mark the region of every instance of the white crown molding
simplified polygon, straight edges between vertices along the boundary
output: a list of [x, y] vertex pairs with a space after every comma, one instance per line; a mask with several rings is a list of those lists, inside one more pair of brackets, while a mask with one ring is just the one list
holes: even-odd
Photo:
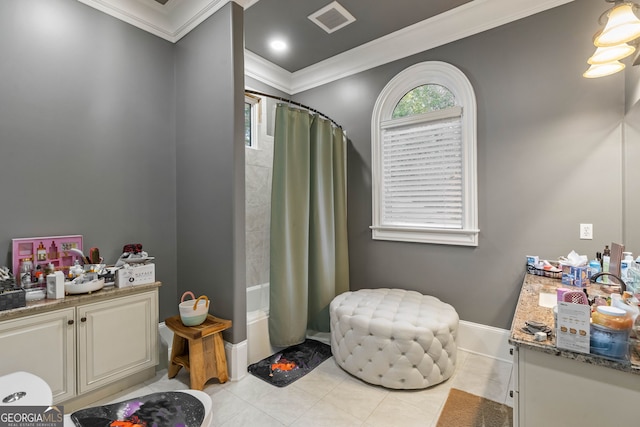
[[[78, 0], [78, 1], [171, 42], [175, 43], [207, 18], [232, 0], [170, 0], [164, 7], [153, 0]], [[253, 4], [258, 0], [234, 0], [243, 6], [247, 3]]]
[[282, 68], [246, 49], [244, 51], [244, 58], [245, 76], [251, 77], [268, 85], [274, 88], [290, 94], [292, 85], [292, 73]]
[[418, 53], [488, 30], [574, 0], [551, 0], [535, 2], [528, 0], [476, 0], [449, 11], [400, 30], [293, 73], [291, 90], [294, 94]]
[[415, 24], [295, 72], [288, 76], [283, 75], [275, 76], [266, 65], [267, 61], [253, 54], [263, 61], [247, 61], [250, 52], [245, 51], [245, 72], [252, 77], [267, 84], [274, 85], [274, 80], [278, 85], [278, 89], [291, 94], [295, 94], [387, 63], [455, 41], [570, 2], [575, 0], [547, 0], [535, 2], [528, 0], [475, 0], [457, 8]]
[[[443, 45], [570, 2], [575, 0], [542, 0], [534, 2], [527, 0], [474, 0], [457, 8], [415, 24], [295, 72], [291, 73], [255, 54], [245, 50], [245, 74], [289, 94], [294, 94], [421, 52]], [[260, 0], [170, 0], [163, 6], [152, 0], [76, 0], [174, 43], [226, 4], [233, 1], [247, 9]]]

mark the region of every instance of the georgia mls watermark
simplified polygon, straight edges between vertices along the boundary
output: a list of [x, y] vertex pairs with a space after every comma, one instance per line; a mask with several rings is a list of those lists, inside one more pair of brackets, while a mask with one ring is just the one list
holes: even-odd
[[0, 406], [0, 427], [63, 427], [64, 415], [63, 406]]

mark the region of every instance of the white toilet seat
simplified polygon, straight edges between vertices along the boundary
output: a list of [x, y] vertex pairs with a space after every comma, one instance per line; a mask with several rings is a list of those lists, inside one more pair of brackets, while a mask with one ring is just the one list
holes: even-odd
[[[0, 376], [0, 406], [48, 406], [52, 405], [53, 399], [52, 392], [48, 384], [40, 377], [31, 373], [22, 371], [18, 371], [4, 376]], [[187, 393], [198, 399], [202, 404], [205, 412], [202, 427], [210, 427], [212, 419], [212, 401], [210, 396], [206, 392], [195, 390], [178, 390], [175, 392]], [[70, 414], [64, 414], [64, 427], [75, 427]]]
[[181, 392], [190, 394], [199, 399], [202, 403], [204, 407], [205, 411], [205, 415], [204, 419], [202, 423], [202, 427], [210, 427], [212, 420], [212, 400], [210, 396], [206, 393], [202, 391], [194, 390], [177, 390]]
[[[202, 391], [194, 390], [176, 390], [176, 392], [186, 393], [191, 395], [198, 399], [202, 403], [205, 412], [203, 421], [200, 427], [210, 427], [212, 420], [212, 401], [210, 396], [206, 393]], [[64, 414], [64, 427], [75, 427], [75, 423], [71, 420], [71, 414]]]
[[31, 373], [22, 371], [18, 371], [4, 376], [0, 376], [0, 406], [48, 406], [52, 404], [53, 399], [51, 390], [48, 384], [41, 378]]

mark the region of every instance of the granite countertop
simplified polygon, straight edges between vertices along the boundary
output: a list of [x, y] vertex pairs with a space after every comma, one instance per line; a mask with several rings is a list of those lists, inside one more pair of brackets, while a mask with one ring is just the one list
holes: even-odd
[[[537, 342], [533, 336], [526, 333], [521, 330], [527, 320], [534, 320], [545, 324], [553, 328], [554, 323], [553, 308], [544, 307], [539, 305], [539, 296], [541, 292], [555, 294], [557, 288], [563, 287], [560, 280], [529, 274], [525, 274], [524, 280], [511, 327], [509, 342], [514, 346], [523, 347], [579, 361], [585, 363], [607, 367], [640, 375], [640, 357], [635, 352], [631, 351], [630, 361], [616, 361], [596, 355], [576, 352], [557, 348], [555, 342], [555, 333], [545, 341]], [[587, 290], [590, 294], [599, 294], [598, 285], [592, 285]]]
[[27, 301], [26, 306], [13, 309], [0, 311], [0, 321], [7, 320], [50, 311], [68, 307], [73, 307], [82, 304], [96, 302], [114, 298], [122, 296], [131, 295], [158, 288], [161, 286], [161, 282], [154, 282], [152, 283], [120, 288], [113, 286], [108, 286], [94, 292], [83, 294], [66, 295], [64, 299], [44, 299], [36, 301]]

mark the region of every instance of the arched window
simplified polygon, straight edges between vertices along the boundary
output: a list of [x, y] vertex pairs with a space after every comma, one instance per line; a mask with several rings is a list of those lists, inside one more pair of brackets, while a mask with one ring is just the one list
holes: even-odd
[[441, 62], [425, 62], [409, 67], [394, 77], [381, 92], [375, 105], [372, 120], [372, 144], [373, 212], [372, 237], [376, 239], [459, 245], [478, 246], [476, 154], [476, 102], [472, 86], [464, 74], [454, 66]]
[[426, 113], [433, 111], [454, 107], [456, 102], [455, 97], [451, 91], [442, 85], [436, 84], [427, 84], [417, 87], [406, 93], [393, 110], [392, 118], [397, 118]]

